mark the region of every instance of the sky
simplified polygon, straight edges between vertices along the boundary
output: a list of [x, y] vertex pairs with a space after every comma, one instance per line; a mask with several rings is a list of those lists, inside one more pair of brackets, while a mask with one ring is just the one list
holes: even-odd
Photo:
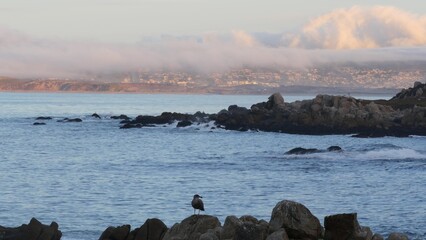
[[343, 61], [347, 59], [364, 61], [386, 59], [394, 60], [415, 59], [426, 59], [426, 1], [420, 0], [407, 1], [397, 0], [301, 0], [295, 1], [277, 0], [82, 0], [1, 0], [0, 9], [0, 76], [11, 75], [45, 76], [52, 75], [77, 75], [88, 72], [131, 71], [143, 68], [169, 68], [214, 71], [249, 65], [271, 66], [306, 66], [316, 61]]

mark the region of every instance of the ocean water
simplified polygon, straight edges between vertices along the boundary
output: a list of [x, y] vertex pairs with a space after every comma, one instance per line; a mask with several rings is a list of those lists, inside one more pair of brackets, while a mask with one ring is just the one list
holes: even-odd
[[[360, 225], [369, 226], [375, 232], [386, 235], [393, 231], [405, 232], [413, 239], [426, 239], [426, 137], [359, 139], [344, 135], [314, 136], [256, 132], [237, 132], [211, 128], [212, 123], [179, 128], [174, 125], [137, 129], [119, 129], [119, 121], [109, 119], [111, 115], [126, 114], [133, 117], [142, 114], [159, 114], [164, 111], [192, 113], [199, 111], [214, 113], [233, 104], [248, 107], [255, 103], [267, 100], [267, 96], [173, 95], [104, 94], [0, 93], [0, 225], [12, 227], [28, 223], [32, 216], [49, 225], [52, 220], [58, 222], [64, 240], [97, 240], [106, 227], [130, 224], [135, 228], [143, 224], [147, 218], [161, 218], [169, 227], [194, 213], [190, 203], [195, 193], [202, 194], [207, 214], [216, 216], [223, 222], [227, 215], [250, 215], [269, 221], [272, 209], [278, 201], [288, 199], [303, 203], [323, 223], [324, 216], [341, 213], [357, 212]], [[321, 153], [299, 156], [289, 156], [284, 153], [295, 147], [302, 147], [323, 149], [337, 144], [345, 151], [337, 153]], [[50, 116], [54, 118], [42, 126], [32, 126], [37, 116]], [[62, 123], [56, 121], [65, 117], [81, 117], [82, 123]], [[312, 96], [283, 96], [288, 101], [312, 98]], [[95, 119], [89, 116], [96, 111], [103, 119]]]

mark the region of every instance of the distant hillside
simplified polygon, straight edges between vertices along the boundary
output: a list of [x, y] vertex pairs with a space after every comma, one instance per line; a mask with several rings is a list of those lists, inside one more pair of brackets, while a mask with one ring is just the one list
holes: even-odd
[[255, 85], [225, 86], [227, 87], [209, 86], [181, 86], [173, 84], [159, 84], [137, 83], [109, 83], [89, 81], [65, 80], [25, 80], [5, 78], [0, 78], [0, 91], [7, 92], [88, 92], [111, 93], [188, 93], [211, 94], [270, 94], [271, 92], [317, 94], [369, 94], [394, 94], [398, 92], [398, 89], [358, 88], [329, 87], [307, 86], [287, 86], [271, 87]]

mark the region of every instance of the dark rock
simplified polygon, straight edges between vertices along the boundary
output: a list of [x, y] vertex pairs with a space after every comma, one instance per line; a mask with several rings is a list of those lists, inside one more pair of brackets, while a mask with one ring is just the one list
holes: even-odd
[[341, 152], [342, 150], [342, 148], [338, 146], [331, 146], [327, 148], [327, 151], [334, 151]]
[[266, 104], [265, 108], [270, 109], [277, 108], [275, 107], [283, 106], [284, 104], [284, 99], [280, 93], [274, 93], [268, 98], [268, 102]]
[[58, 122], [68, 122], [66, 123], [71, 122], [82, 122], [82, 119], [78, 118], [71, 118], [73, 119], [67, 118], [62, 119], [64, 120], [58, 120]]
[[9, 240], [58, 240], [62, 237], [62, 233], [58, 229], [58, 224], [54, 222], [51, 223], [50, 226], [44, 225], [34, 218], [33, 217], [28, 225], [25, 224], [21, 226], [16, 228], [12, 228], [4, 227], [0, 226], [0, 239]]
[[315, 240], [320, 238], [322, 230], [319, 220], [303, 205], [299, 203], [287, 200], [283, 200], [276, 205], [273, 210], [270, 222], [270, 231], [273, 232], [277, 231], [283, 227], [287, 233], [287, 234], [290, 239], [298, 239]]
[[112, 119], [116, 119], [117, 121], [117, 119], [124, 120], [130, 120], [131, 118], [126, 115], [122, 114], [118, 116], [113, 116], [109, 117]]
[[422, 83], [418, 81], [417, 81], [415, 82], [414, 83], [414, 88], [416, 88], [420, 86], [421, 84], [422, 86]]
[[266, 240], [289, 240], [288, 236], [285, 230], [286, 229], [279, 229], [279, 230], [274, 232], [267, 237]]
[[187, 120], [182, 121], [178, 122], [177, 127], [185, 127], [193, 125], [192, 124], [192, 122]]
[[142, 128], [142, 124], [137, 124], [139, 123], [134, 124], [134, 123], [129, 122], [120, 127], [122, 129], [137, 128]]
[[315, 148], [305, 149], [307, 148], [298, 147], [296, 148], [294, 148], [286, 152], [285, 154], [297, 154], [295, 155], [304, 154], [309, 154], [321, 152], [321, 151]]
[[222, 232], [220, 238], [221, 239], [246, 240], [266, 239], [269, 230], [269, 225], [266, 221], [262, 220], [258, 220], [251, 216], [243, 216], [238, 219], [237, 217], [233, 216], [228, 216], [225, 221]]
[[379, 234], [377, 234], [377, 233], [373, 235], [372, 240], [384, 240], [383, 236]]
[[393, 232], [395, 233], [391, 233], [387, 238], [387, 240], [409, 240], [408, 236], [404, 234], [400, 233]]
[[98, 119], [101, 119], [100, 115], [96, 114], [98, 113], [93, 113], [91, 116]]
[[46, 125], [46, 123], [40, 122], [37, 122], [33, 123], [33, 125]]
[[131, 123], [131, 120], [124, 120], [120, 121], [120, 124], [124, 124]]
[[160, 220], [155, 218], [153, 219], [147, 219], [145, 223], [139, 228], [132, 231], [135, 237], [130, 239], [132, 240], [161, 240], [164, 236], [168, 229], [167, 226]]
[[217, 227], [214, 229], [210, 229], [205, 233], [200, 236], [199, 240], [220, 240], [220, 237], [221, 227]]
[[52, 120], [52, 117], [48, 117], [40, 116], [41, 117], [37, 117], [36, 120]]
[[207, 215], [193, 215], [180, 222], [182, 223], [177, 223], [170, 228], [166, 233], [163, 240], [198, 240], [202, 234], [206, 233], [210, 229], [214, 229], [221, 226], [220, 222], [216, 217]]
[[367, 227], [361, 227], [358, 222], [356, 213], [351, 213], [349, 214], [341, 214], [333, 215], [325, 217], [324, 224], [325, 229], [325, 233], [324, 240], [338, 240], [342, 239], [353, 240], [372, 240], [372, 234], [371, 230]]
[[130, 225], [122, 225], [124, 226], [116, 227], [109, 227], [104, 231], [99, 239], [100, 240], [126, 240], [130, 232]]

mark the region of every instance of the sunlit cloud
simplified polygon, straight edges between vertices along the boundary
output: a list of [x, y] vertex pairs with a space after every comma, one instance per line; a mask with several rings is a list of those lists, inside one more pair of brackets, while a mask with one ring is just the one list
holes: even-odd
[[383, 47], [401, 47], [422, 46], [426, 45], [426, 16], [415, 15], [398, 9], [394, 7], [380, 6], [365, 8], [356, 6], [348, 9], [340, 9], [318, 17], [314, 19], [304, 26], [300, 34], [291, 39], [290, 47], [309, 48], [342, 49], [376, 48]]

